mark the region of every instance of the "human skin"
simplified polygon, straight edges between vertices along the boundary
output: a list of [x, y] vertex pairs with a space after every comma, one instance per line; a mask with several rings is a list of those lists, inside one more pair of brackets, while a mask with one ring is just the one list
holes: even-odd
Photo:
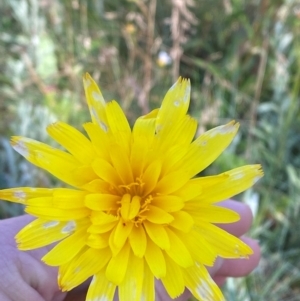
[[[84, 301], [85, 299], [88, 282], [68, 293], [64, 293], [59, 290], [57, 283], [57, 268], [47, 266], [39, 260], [53, 247], [49, 246], [35, 250], [24, 252], [17, 249], [14, 237], [20, 229], [34, 219], [30, 216], [24, 215], [19, 217], [11, 218], [0, 221], [0, 301]], [[219, 205], [232, 209], [240, 214], [241, 219], [236, 223], [219, 226], [235, 236], [239, 237], [252, 248], [254, 253], [247, 259], [233, 259], [225, 260], [217, 259], [216, 264], [208, 270], [218, 285], [222, 285], [225, 281], [227, 277], [242, 277], [248, 275], [258, 264], [260, 257], [260, 251], [258, 243], [254, 240], [247, 237], [242, 237], [249, 229], [252, 223], [252, 216], [250, 208], [242, 203], [230, 200], [221, 203]], [[156, 281], [156, 301], [171, 301], [160, 282]], [[186, 301], [191, 297], [190, 293], [186, 290], [176, 301]]]

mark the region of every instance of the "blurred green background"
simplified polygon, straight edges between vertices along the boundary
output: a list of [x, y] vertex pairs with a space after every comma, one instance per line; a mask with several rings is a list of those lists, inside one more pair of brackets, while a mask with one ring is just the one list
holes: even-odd
[[[300, 77], [300, 0], [140, 0], [1, 0], [0, 6], [0, 187], [35, 186], [44, 187], [60, 185], [55, 179], [25, 161], [9, 146], [10, 135], [22, 135], [50, 143], [45, 131], [46, 125], [60, 119], [82, 130], [81, 124], [89, 119], [82, 86], [82, 74], [88, 71], [100, 85], [106, 100], [117, 99], [123, 107], [131, 123], [140, 115], [159, 105], [166, 91], [180, 75], [191, 78], [192, 90], [190, 114], [199, 121], [199, 132], [235, 119], [241, 123], [241, 130], [229, 148], [204, 174], [214, 174], [248, 163], [262, 163], [266, 176], [253, 188], [237, 198], [249, 204], [254, 212], [255, 220], [250, 234], [261, 242], [262, 259], [258, 268], [246, 279], [230, 279], [224, 287], [224, 292], [228, 301], [269, 300], [300, 301]], [[0, 201], [0, 217], [4, 218], [22, 213], [22, 207]]]

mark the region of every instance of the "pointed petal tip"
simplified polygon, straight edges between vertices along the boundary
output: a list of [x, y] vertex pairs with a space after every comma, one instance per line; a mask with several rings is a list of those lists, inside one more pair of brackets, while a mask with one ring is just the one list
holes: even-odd
[[83, 75], [83, 84], [85, 89], [86, 89], [90, 86], [93, 81], [93, 79], [91, 75], [87, 72]]
[[228, 123], [227, 124], [216, 127], [205, 133], [207, 134], [212, 138], [218, 135], [236, 135], [237, 132], [240, 126], [239, 122], [237, 122], [234, 120], [233, 120]]
[[83, 76], [83, 80], [85, 81], [86, 80], [92, 80], [92, 76], [87, 72], [85, 72]]
[[17, 136], [12, 136], [10, 141], [11, 145], [14, 149], [16, 151], [20, 154], [26, 158], [29, 156], [29, 150], [25, 143], [25, 139], [28, 139], [23, 137]]
[[58, 129], [61, 122], [59, 121], [55, 121], [55, 122], [48, 124], [46, 128], [47, 132], [50, 133], [48, 132], [52, 129]]

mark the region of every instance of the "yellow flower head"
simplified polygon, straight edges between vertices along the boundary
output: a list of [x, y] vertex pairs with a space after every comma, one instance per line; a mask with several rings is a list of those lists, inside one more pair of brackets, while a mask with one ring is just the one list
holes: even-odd
[[30, 250], [58, 242], [54, 248], [41, 259], [47, 264], [59, 267], [58, 283], [63, 291], [69, 291], [93, 275], [86, 301], [103, 300], [112, 301], [117, 287], [120, 301], [137, 300], [155, 300], [154, 279], [160, 279], [171, 298], [181, 295], [186, 287], [199, 300], [225, 300], [205, 268], [214, 264], [216, 257], [231, 258], [247, 257], [253, 251], [240, 240], [217, 227], [214, 223], [230, 223], [239, 220], [239, 215], [235, 212], [215, 204], [241, 192], [253, 185], [263, 174], [260, 165], [243, 166], [216, 176], [196, 178], [197, 174], [213, 162], [231, 142], [238, 130], [239, 125], [233, 122], [214, 128], [193, 140], [197, 125], [196, 121], [187, 114], [190, 96], [190, 81], [180, 78], [168, 91], [159, 109], [137, 119], [132, 130], [119, 104], [114, 101], [106, 103], [99, 89], [89, 74], [84, 75], [84, 87], [92, 121], [83, 125], [88, 138], [76, 129], [62, 122], [51, 124], [47, 129], [50, 136], [65, 148], [68, 152], [56, 149], [34, 140], [22, 137], [12, 137], [12, 146], [30, 162], [46, 170], [74, 188], [57, 188], [51, 189], [22, 187], [0, 191], [0, 198], [25, 205], [25, 211], [37, 218], [17, 234], [16, 239], [20, 250]]

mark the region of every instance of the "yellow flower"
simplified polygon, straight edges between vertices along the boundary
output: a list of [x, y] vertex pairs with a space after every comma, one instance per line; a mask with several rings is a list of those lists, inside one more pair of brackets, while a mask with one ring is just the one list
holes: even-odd
[[193, 140], [197, 125], [196, 121], [187, 114], [190, 95], [190, 81], [180, 78], [168, 91], [159, 109], [137, 119], [132, 130], [121, 108], [116, 101], [105, 103], [99, 88], [87, 73], [84, 77], [84, 87], [92, 121], [83, 125], [88, 138], [76, 129], [62, 122], [51, 124], [47, 129], [50, 136], [65, 148], [68, 153], [31, 139], [22, 137], [12, 137], [12, 146], [30, 162], [46, 170], [74, 188], [32, 188], [24, 187], [2, 190], [0, 198], [25, 205], [25, 211], [38, 218], [18, 232], [16, 240], [20, 250], [30, 250], [57, 242], [56, 246], [41, 259], [47, 264], [59, 267], [58, 283], [63, 291], [69, 291], [93, 275], [86, 300], [112, 300], [116, 289], [121, 300], [155, 300], [154, 279], [160, 279], [171, 298], [179, 296], [186, 286], [198, 300], [225, 300], [205, 268], [214, 264], [216, 257], [231, 258], [247, 257], [253, 251], [240, 240], [217, 227], [214, 223], [230, 223], [239, 220], [239, 215], [234, 211], [221, 207], [217, 203], [241, 192], [253, 185], [263, 174], [260, 165], [243, 166], [215, 176], [194, 177], [213, 162], [231, 142], [238, 130], [239, 125], [233, 122], [214, 128]]

